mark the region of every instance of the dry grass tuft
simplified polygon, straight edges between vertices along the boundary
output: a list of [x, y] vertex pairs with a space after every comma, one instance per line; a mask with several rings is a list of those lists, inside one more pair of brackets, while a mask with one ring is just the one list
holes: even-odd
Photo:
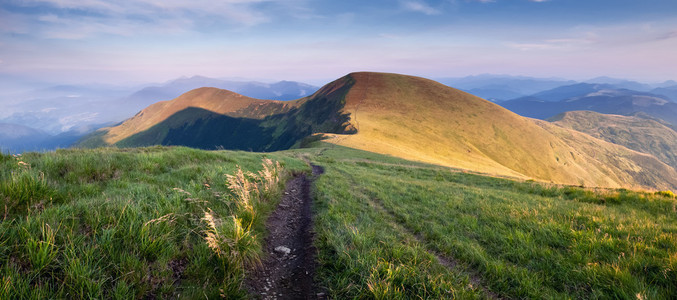
[[239, 165], [233, 175], [228, 174], [226, 184], [233, 195], [233, 200], [237, 205], [237, 209], [230, 217], [233, 222], [224, 222], [216, 217], [215, 213], [208, 207], [201, 219], [208, 227], [203, 231], [205, 235], [205, 241], [208, 246], [222, 261], [224, 268], [236, 272], [240, 272], [246, 268], [254, 267], [260, 265], [260, 244], [253, 229], [257, 214], [256, 205], [278, 189], [282, 168], [279, 162], [274, 162], [269, 159], [262, 159], [263, 169], [257, 174], [243, 171]]

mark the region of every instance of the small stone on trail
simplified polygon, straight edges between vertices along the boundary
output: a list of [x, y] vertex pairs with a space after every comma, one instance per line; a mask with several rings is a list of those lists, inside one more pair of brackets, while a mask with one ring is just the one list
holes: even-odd
[[279, 253], [283, 253], [284, 255], [288, 255], [291, 251], [292, 250], [284, 246], [277, 246], [274, 250]]

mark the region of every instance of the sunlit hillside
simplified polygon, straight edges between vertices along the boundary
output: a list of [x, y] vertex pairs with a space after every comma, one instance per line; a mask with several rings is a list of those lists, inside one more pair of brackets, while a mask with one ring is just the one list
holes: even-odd
[[353, 73], [340, 80], [353, 86], [346, 96], [345, 112], [351, 113], [352, 122], [359, 131], [354, 135], [337, 135], [328, 140], [332, 143], [395, 156], [498, 175], [503, 175], [587, 186], [668, 188], [677, 186], [676, 171], [652, 157], [570, 130], [566, 130], [550, 124], [519, 116], [497, 105], [469, 94], [426, 79], [394, 74], [372, 73]]

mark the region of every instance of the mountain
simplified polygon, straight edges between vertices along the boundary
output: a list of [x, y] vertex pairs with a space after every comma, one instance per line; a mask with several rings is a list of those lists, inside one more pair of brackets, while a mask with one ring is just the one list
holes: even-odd
[[459, 78], [441, 78], [436, 80], [446, 85], [463, 90], [479, 97], [496, 102], [517, 98], [523, 96], [530, 95], [542, 91], [565, 85], [576, 83], [573, 81], [554, 78], [538, 78], [522, 76], [497, 75], [489, 74], [483, 74], [481, 75], [470, 76]]
[[85, 134], [74, 131], [65, 132], [57, 135], [51, 135], [43, 131], [17, 124], [0, 123], [0, 152], [20, 153], [27, 151], [40, 151], [58, 148], [67, 148]]
[[576, 83], [578, 84], [562, 86], [552, 89], [540, 92], [532, 95], [527, 98], [534, 98], [542, 101], [555, 102], [564, 100], [583, 95], [591, 94], [605, 89], [610, 90], [615, 88], [612, 85], [604, 84]]
[[263, 99], [290, 100], [296, 99], [307, 96], [315, 92], [318, 88], [307, 84], [291, 81], [281, 81], [273, 83], [265, 83], [253, 81], [240, 81], [224, 80], [200, 76], [192, 76], [194, 77], [176, 79], [159, 86], [150, 86], [142, 89], [125, 98], [124, 102], [128, 107], [133, 108], [137, 111], [149, 105], [159, 101], [174, 99], [187, 91], [202, 87], [212, 87], [222, 89], [226, 89], [250, 97]]
[[22, 139], [30, 137], [35, 137], [48, 136], [45, 132], [25, 126], [16, 124], [4, 123], [0, 123], [0, 142], [5, 141]]
[[[527, 177], [563, 183], [602, 186], [653, 185], [655, 180], [671, 185], [676, 179], [664, 177], [660, 172], [675, 174], [673, 169], [654, 158], [583, 134], [547, 123], [521, 117], [488, 101], [426, 79], [393, 74], [358, 73], [349, 75], [356, 81], [346, 97], [345, 111], [351, 114], [358, 132], [354, 135], [334, 135], [330, 142], [351, 147], [400, 157], [494, 174]], [[661, 170], [655, 173], [654, 167]]]
[[616, 89], [627, 89], [646, 92], [650, 91], [654, 87], [652, 85], [624, 79], [613, 78], [604, 76], [586, 80], [585, 83], [613, 85]]
[[104, 129], [79, 142], [79, 146], [96, 146], [107, 145], [132, 146], [162, 144], [167, 145], [183, 145], [209, 149], [220, 148], [256, 151], [272, 151], [286, 149], [298, 144], [305, 138], [317, 132], [344, 133], [355, 131], [348, 122], [348, 116], [341, 113], [341, 92], [347, 87], [334, 87], [329, 84], [311, 96], [292, 101], [262, 100], [251, 98], [229, 91], [213, 88], [201, 88], [190, 91], [173, 100], [155, 103], [118, 126]]
[[651, 93], [659, 95], [662, 95], [667, 97], [674, 102], [677, 102], [677, 85], [672, 86], [660, 87], [652, 90]]
[[121, 121], [133, 114], [133, 112], [120, 117], [116, 112], [125, 109], [119, 105], [114, 105], [114, 100], [129, 94], [133, 89], [129, 87], [124, 87], [100, 85], [58, 85], [33, 90], [8, 96], [3, 96], [4, 108], [0, 113], [0, 122], [16, 124], [31, 127], [55, 135], [83, 126]]
[[677, 103], [670, 101], [667, 97], [650, 93], [621, 89], [611, 89], [606, 86], [590, 84], [576, 84], [578, 85], [557, 88], [549, 91], [545, 91], [528, 97], [524, 97], [499, 103], [504, 107], [522, 116], [540, 119], [546, 119], [567, 111], [587, 110], [607, 114], [632, 115], [639, 112], [645, 113], [653, 117], [659, 118], [677, 127]]
[[25, 142], [18, 141], [23, 146], [11, 147], [13, 152], [27, 150], [47, 150], [67, 146], [81, 137], [83, 132], [118, 123], [133, 116], [142, 109], [156, 102], [175, 98], [186, 91], [205, 86], [225, 87], [250, 96], [271, 99], [294, 99], [308, 95], [318, 88], [302, 83], [289, 81], [282, 81], [274, 83], [265, 83], [250, 81], [229, 81], [199, 76], [194, 77], [177, 79], [160, 86], [151, 86], [143, 88], [136, 86], [117, 86], [98, 84], [56, 85], [33, 89], [28, 91], [0, 94], [0, 106], [4, 108], [0, 113], [0, 122], [24, 126], [37, 129], [47, 135], [45, 140], [36, 136]]
[[677, 172], [654, 157], [545, 122], [521, 117], [491, 102], [427, 79], [402, 75], [363, 72], [350, 74], [326, 85], [311, 96], [288, 102], [254, 99], [228, 91], [211, 88], [202, 88], [190, 91], [173, 100], [154, 104], [120, 125], [101, 130], [80, 142], [81, 146], [115, 145], [120, 146], [133, 146], [157, 144], [190, 146], [211, 149], [219, 147], [259, 151], [281, 150], [300, 145], [315, 133], [324, 133], [326, 142], [399, 157], [493, 174], [579, 185], [642, 188], [677, 188]]
[[676, 169], [677, 169], [677, 132], [665, 124], [641, 114], [634, 116], [629, 116], [602, 114], [590, 111], [573, 111], [563, 113], [548, 120], [553, 123], [560, 126], [589, 134], [594, 137], [644, 153], [650, 154]]

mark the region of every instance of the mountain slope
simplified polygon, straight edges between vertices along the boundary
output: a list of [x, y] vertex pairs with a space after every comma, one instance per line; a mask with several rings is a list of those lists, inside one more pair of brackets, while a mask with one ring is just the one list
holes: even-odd
[[259, 100], [243, 96], [229, 91], [212, 88], [201, 88], [190, 91], [173, 100], [156, 103], [143, 110], [133, 117], [117, 126], [103, 129], [78, 143], [85, 147], [109, 145], [127, 146], [131, 147], [145, 145], [183, 145], [207, 149], [223, 148], [256, 151], [271, 151], [288, 149], [312, 134], [320, 132], [339, 133], [349, 133], [354, 131], [348, 121], [348, 116], [341, 113], [343, 94], [351, 87], [347, 85], [335, 86], [330, 84], [308, 97], [292, 101]]
[[655, 120], [644, 118], [637, 116], [627, 116], [602, 114], [590, 111], [574, 111], [561, 114], [548, 120], [557, 125], [586, 133], [594, 137], [644, 153], [650, 154], [654, 156], [672, 167], [677, 169], [677, 133], [671, 128]]
[[121, 125], [101, 131], [83, 146], [98, 138], [105, 144], [132, 146], [157, 144], [186, 145], [209, 149], [220, 147], [259, 151], [281, 150], [300, 144], [303, 139], [315, 133], [326, 133], [330, 143], [421, 161], [493, 174], [589, 186], [663, 188], [677, 187], [677, 172], [653, 157], [567, 129], [519, 116], [493, 103], [427, 79], [402, 75], [364, 72], [350, 74], [326, 85], [310, 97], [287, 102], [253, 99], [230, 92], [211, 88], [193, 90], [173, 100], [152, 105]]
[[655, 158], [570, 130], [563, 129], [551, 124], [521, 117], [488, 101], [427, 79], [393, 74], [365, 73], [354, 73], [347, 76], [356, 82], [346, 96], [345, 112], [350, 113], [358, 131], [356, 135], [334, 137], [330, 142], [351, 147], [400, 157], [494, 174], [534, 178], [562, 183], [602, 186], [647, 186], [675, 187], [675, 171]]

